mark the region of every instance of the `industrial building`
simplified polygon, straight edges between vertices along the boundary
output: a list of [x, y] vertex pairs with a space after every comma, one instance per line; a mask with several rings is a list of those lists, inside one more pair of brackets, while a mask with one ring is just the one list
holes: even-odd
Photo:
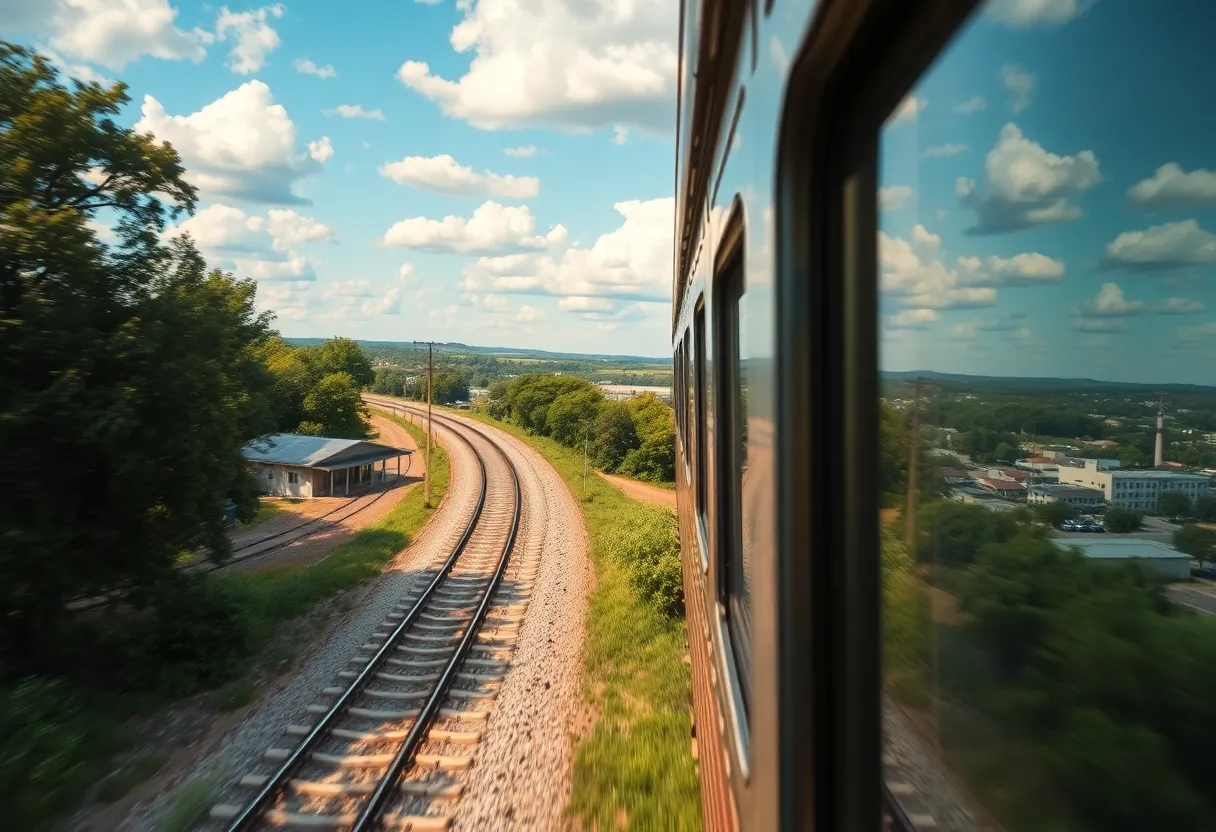
[[[343, 496], [365, 489], [389, 476], [399, 476], [401, 472], [400, 458], [413, 452], [365, 440], [353, 440], [291, 434], [274, 434], [264, 439], [249, 443], [243, 450], [243, 455], [255, 472], [262, 494], [289, 497]], [[386, 471], [389, 459], [395, 461], [394, 472]]]
[[1084, 557], [1095, 562], [1115, 563], [1130, 560], [1141, 561], [1167, 580], [1187, 580], [1190, 576], [1190, 557], [1168, 545], [1154, 541], [1130, 538], [1113, 538], [1104, 535], [1096, 537], [1082, 537], [1052, 538], [1053, 543], [1062, 549], [1078, 548]]
[[1083, 511], [1090, 511], [1102, 508], [1106, 503], [1105, 493], [1100, 490], [1072, 484], [1039, 484], [1030, 486], [1027, 497], [1028, 503], [1033, 504], [1065, 503]]
[[1161, 470], [1101, 470], [1096, 460], [1086, 460], [1085, 468], [1075, 468], [1062, 465], [1059, 470], [1060, 483], [1083, 486], [1100, 490], [1111, 505], [1128, 507], [1139, 511], [1152, 512], [1157, 511], [1160, 494], [1171, 489], [1180, 491], [1193, 501], [1208, 494], [1211, 480], [1208, 476]]

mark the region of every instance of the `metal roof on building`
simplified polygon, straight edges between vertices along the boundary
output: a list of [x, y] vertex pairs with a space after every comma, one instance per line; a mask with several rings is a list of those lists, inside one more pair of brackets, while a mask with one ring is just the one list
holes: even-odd
[[264, 439], [256, 440], [246, 445], [242, 452], [247, 461], [315, 468], [348, 467], [403, 455], [409, 455], [410, 451], [364, 440], [343, 439], [282, 433], [270, 435]]
[[1070, 538], [1052, 538], [1053, 543], [1062, 548], [1077, 547], [1086, 557], [1100, 559], [1168, 559], [1185, 558], [1189, 560], [1189, 556], [1165, 544], [1152, 540], [1129, 538]]

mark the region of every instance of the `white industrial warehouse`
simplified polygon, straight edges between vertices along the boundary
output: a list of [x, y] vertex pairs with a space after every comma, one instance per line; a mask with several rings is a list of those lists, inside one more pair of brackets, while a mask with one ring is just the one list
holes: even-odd
[[1131, 560], [1140, 561], [1166, 580], [1187, 580], [1190, 576], [1190, 557], [1168, 545], [1151, 540], [1131, 538], [1112, 538], [1102, 535], [1098, 537], [1083, 537], [1053, 538], [1052, 542], [1062, 549], [1077, 548], [1086, 559], [1095, 562], [1112, 563]]
[[[411, 451], [368, 441], [290, 434], [273, 434], [266, 438], [249, 443], [243, 450], [244, 457], [255, 471], [263, 494], [278, 496], [307, 498], [326, 496], [343, 496], [369, 488], [376, 483], [401, 474], [401, 457], [410, 455]], [[394, 471], [388, 471], [386, 463], [394, 460]]]

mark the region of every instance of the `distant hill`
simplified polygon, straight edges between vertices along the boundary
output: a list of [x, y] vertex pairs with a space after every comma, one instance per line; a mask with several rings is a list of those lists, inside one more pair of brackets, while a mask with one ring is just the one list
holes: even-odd
[[[455, 342], [448, 342], [441, 344], [435, 344], [436, 348], [448, 352], [492, 355], [499, 358], [524, 358], [545, 359], [557, 361], [565, 360], [598, 361], [609, 363], [641, 363], [648, 364], [661, 363], [670, 364], [671, 357], [651, 357], [627, 355], [564, 353], [533, 349], [476, 346]], [[359, 344], [370, 347], [392, 347], [414, 349], [421, 349], [422, 345], [416, 345], [411, 342], [377, 341], [356, 340]], [[314, 345], [323, 342], [323, 338], [283, 338], [287, 343], [300, 346]]]
[[888, 381], [911, 381], [919, 377], [936, 383], [1026, 389], [1083, 391], [1120, 390], [1129, 392], [1142, 391], [1146, 394], [1154, 394], [1158, 392], [1191, 393], [1207, 393], [1216, 392], [1216, 387], [1188, 384], [1152, 384], [1108, 381], [1080, 378], [1022, 377], [984, 376], [928, 371], [882, 371], [881, 378]]

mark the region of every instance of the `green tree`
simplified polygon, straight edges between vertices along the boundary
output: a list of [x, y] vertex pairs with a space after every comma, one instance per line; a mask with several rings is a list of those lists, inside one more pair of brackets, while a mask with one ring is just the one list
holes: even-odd
[[1114, 506], [1106, 511], [1104, 518], [1104, 524], [1109, 531], [1117, 533], [1133, 533], [1141, 527], [1142, 515], [1133, 509], [1121, 506]]
[[346, 373], [332, 373], [323, 377], [304, 398], [303, 407], [304, 419], [297, 428], [297, 432], [325, 436], [358, 439], [368, 436], [367, 409], [360, 398], [360, 391], [354, 379]]
[[1035, 518], [1054, 526], [1076, 517], [1078, 513], [1075, 507], [1063, 501], [1057, 501], [1034, 505], [1032, 510]]
[[348, 338], [334, 337], [313, 348], [313, 359], [321, 376], [339, 373], [347, 373], [359, 388], [369, 387], [375, 380], [375, 373], [369, 360], [357, 342]]
[[1191, 500], [1185, 493], [1175, 490], [1166, 490], [1159, 495], [1158, 513], [1163, 516], [1173, 518], [1191, 516], [1193, 509], [1193, 504]]
[[1017, 532], [1017, 524], [1008, 512], [994, 512], [982, 506], [950, 500], [937, 500], [927, 504], [920, 513], [917, 534], [917, 556], [921, 562], [953, 567], [965, 566], [973, 561], [985, 545], [1010, 539]]
[[1187, 525], [1176, 530], [1172, 537], [1172, 545], [1180, 551], [1189, 555], [1197, 560], [1201, 569], [1204, 563], [1216, 560], [1216, 532], [1196, 525]]
[[629, 451], [638, 446], [637, 432], [629, 406], [624, 402], [605, 402], [601, 408], [593, 428], [592, 451], [597, 466], [609, 473], [615, 472], [625, 458]]
[[458, 401], [467, 401], [469, 397], [469, 388], [467, 382], [459, 372], [450, 370], [435, 373], [432, 388], [433, 401], [442, 404], [451, 404]]
[[[168, 576], [179, 553], [205, 544], [220, 558], [228, 551], [221, 510], [230, 498], [244, 517], [252, 516], [256, 493], [240, 450], [247, 441], [272, 428], [267, 377], [257, 352], [268, 336], [268, 319], [254, 311], [254, 284], [208, 269], [187, 238], [167, 247], [159, 236], [169, 218], [194, 208], [195, 196], [173, 148], [114, 122], [128, 99], [124, 85], [78, 84], [67, 90], [48, 61], [22, 48], [0, 42], [0, 362], [0, 482], [7, 497], [0, 504], [0, 644], [8, 669], [38, 669], [53, 660], [66, 599], [119, 586], [146, 587]], [[117, 244], [100, 242], [90, 222], [114, 222]]]
[[582, 442], [604, 402], [603, 396], [599, 389], [592, 386], [578, 388], [557, 396], [549, 407], [547, 421], [551, 436], [556, 440], [568, 446], [577, 446]]
[[371, 387], [372, 391], [379, 394], [401, 397], [405, 392], [407, 374], [405, 370], [397, 367], [378, 367], [375, 371], [375, 378]]
[[1195, 505], [1195, 515], [1197, 519], [1203, 522], [1216, 522], [1216, 494], [1210, 494], [1197, 499]]
[[486, 412], [491, 418], [502, 420], [508, 417], [509, 413], [508, 397], [511, 389], [511, 383], [503, 380], [493, 382], [489, 385], [486, 404]]

